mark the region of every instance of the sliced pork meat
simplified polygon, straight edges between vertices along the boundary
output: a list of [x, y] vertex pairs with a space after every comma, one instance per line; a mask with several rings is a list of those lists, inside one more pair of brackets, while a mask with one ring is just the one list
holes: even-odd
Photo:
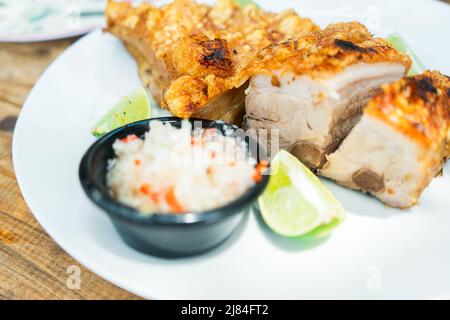
[[154, 99], [174, 115], [185, 118], [198, 117], [241, 124], [244, 112], [245, 90], [248, 78], [252, 75], [248, 67], [254, 60], [257, 52], [274, 43], [285, 41], [290, 38], [319, 29], [310, 19], [301, 17], [293, 10], [288, 10], [278, 13], [267, 12], [251, 4], [240, 6], [233, 0], [219, 0], [213, 5], [202, 4], [192, 0], [176, 0], [161, 6], [156, 6], [148, 0], [134, 6], [132, 1], [117, 1], [109, 0], [105, 12], [107, 19], [107, 30], [122, 40], [136, 61], [143, 85], [149, 89]]
[[279, 129], [279, 145], [292, 153], [311, 169], [321, 168], [327, 154], [335, 150], [345, 136], [349, 133], [360, 117], [362, 108], [379, 89], [382, 84], [402, 78], [410, 66], [410, 59], [399, 52], [382, 39], [373, 38], [363, 25], [354, 22], [333, 24], [321, 31], [315, 31], [306, 36], [267, 48], [260, 53], [257, 63], [259, 71], [251, 78], [246, 97], [246, 106], [245, 127], [257, 129]]
[[450, 79], [437, 72], [427, 72], [421, 75], [406, 78], [382, 87], [382, 91], [370, 100], [359, 122], [335, 152], [327, 156], [327, 161], [318, 173], [350, 188], [359, 189], [372, 194], [388, 205], [395, 207], [406, 208], [416, 204], [421, 193], [434, 177], [440, 173], [449, 156], [450, 112], [449, 98]]

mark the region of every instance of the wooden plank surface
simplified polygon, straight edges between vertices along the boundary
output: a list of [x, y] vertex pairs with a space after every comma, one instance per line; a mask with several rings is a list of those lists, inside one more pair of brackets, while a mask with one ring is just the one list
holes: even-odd
[[[84, 268], [60, 248], [46, 233], [33, 217], [24, 201], [17, 184], [12, 164], [11, 153], [13, 129], [18, 115], [28, 93], [48, 64], [54, 60], [65, 48], [75, 40], [63, 40], [59, 41], [30, 44], [0, 44], [0, 231], [0, 299], [136, 299], [137, 297], [107, 282]], [[78, 278], [78, 269], [80, 273]]]

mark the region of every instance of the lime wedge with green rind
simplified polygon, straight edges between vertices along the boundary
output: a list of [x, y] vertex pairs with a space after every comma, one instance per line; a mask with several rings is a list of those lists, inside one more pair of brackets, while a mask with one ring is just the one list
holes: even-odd
[[302, 239], [307, 240], [315, 240], [324, 238], [331, 234], [334, 229], [343, 221], [343, 217], [339, 218], [333, 218], [331, 222], [320, 226], [309, 232], [301, 236]]
[[99, 137], [119, 127], [133, 122], [150, 118], [151, 114], [151, 100], [145, 88], [141, 87], [124, 97], [108, 112], [100, 119], [97, 122], [91, 132], [95, 137]]
[[343, 207], [330, 191], [326, 188], [316, 176], [296, 158], [287, 151], [280, 150], [272, 161], [271, 166], [272, 171], [267, 188], [258, 200], [259, 207], [264, 221], [273, 231], [280, 235], [290, 237], [321, 238], [326, 236], [331, 233], [336, 226], [341, 223], [345, 216]]
[[256, 8], [260, 8], [260, 7], [255, 1], [249, 0], [234, 0], [236, 4], [237, 3], [240, 6], [245, 7], [247, 5], [251, 4], [255, 6]]
[[412, 62], [411, 68], [410, 69], [408, 73], [408, 76], [412, 76], [421, 73], [425, 70], [425, 68], [416, 55], [399, 34], [393, 33], [395, 34], [390, 35], [386, 40], [391, 44], [399, 51], [407, 55], [411, 58]]

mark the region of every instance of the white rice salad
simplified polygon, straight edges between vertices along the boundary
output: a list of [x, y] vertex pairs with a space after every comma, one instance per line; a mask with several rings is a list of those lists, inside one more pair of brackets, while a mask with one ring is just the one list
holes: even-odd
[[224, 135], [216, 129], [193, 129], [189, 121], [183, 121], [180, 129], [175, 128], [171, 125], [158, 121], [151, 121], [151, 129], [145, 135], [143, 140], [133, 135], [114, 142], [113, 147], [116, 157], [108, 162], [107, 184], [113, 197], [123, 203], [146, 213], [178, 213], [199, 212], [223, 206], [239, 197], [254, 184], [261, 180], [261, 172], [267, 167], [267, 162], [261, 162], [257, 165], [256, 160], [248, 156], [245, 143], [241, 139], [231, 136], [228, 132]]

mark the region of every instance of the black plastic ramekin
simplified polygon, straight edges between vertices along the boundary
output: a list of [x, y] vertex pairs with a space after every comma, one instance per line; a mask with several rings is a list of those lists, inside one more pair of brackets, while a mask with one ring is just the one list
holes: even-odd
[[[113, 144], [116, 139], [120, 139], [132, 134], [142, 137], [149, 129], [149, 123], [156, 121], [162, 121], [178, 128], [181, 126], [182, 119], [175, 117], [164, 117], [140, 121], [120, 127], [97, 140], [87, 151], [82, 158], [79, 169], [79, 177], [83, 188], [88, 197], [108, 214], [120, 236], [130, 246], [140, 251], [157, 256], [168, 257], [182, 257], [202, 253], [222, 243], [233, 231], [241, 221], [246, 211], [263, 191], [268, 182], [269, 175], [263, 175], [262, 180], [251, 187], [240, 197], [222, 207], [202, 212], [178, 214], [164, 214], [158, 213], [144, 214], [133, 208], [119, 202], [110, 195], [106, 184], [107, 162], [114, 157]], [[197, 119], [189, 119], [190, 123], [201, 124], [202, 128], [215, 128], [222, 132], [226, 130], [232, 130], [237, 135], [242, 134], [249, 154], [258, 160], [265, 156], [264, 149], [235, 126], [229, 125], [223, 122]], [[192, 192], [195, 192], [195, 186], [192, 186]]]

